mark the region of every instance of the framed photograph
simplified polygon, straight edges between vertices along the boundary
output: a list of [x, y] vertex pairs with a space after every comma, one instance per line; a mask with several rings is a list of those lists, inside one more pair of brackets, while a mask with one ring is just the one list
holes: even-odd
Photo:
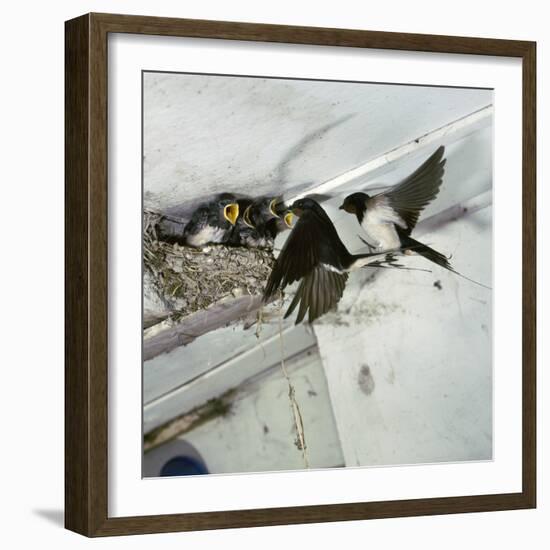
[[88, 13], [66, 23], [66, 528], [88, 536], [99, 536], [534, 508], [536, 504], [536, 301], [535, 46], [533, 42]]

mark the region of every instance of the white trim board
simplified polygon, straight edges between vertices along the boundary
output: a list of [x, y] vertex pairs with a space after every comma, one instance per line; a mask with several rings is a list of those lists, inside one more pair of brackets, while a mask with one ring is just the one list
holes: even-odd
[[390, 164], [421, 151], [431, 145], [449, 144], [469, 134], [486, 127], [491, 124], [494, 111], [493, 105], [487, 105], [481, 109], [422, 135], [387, 152], [336, 177], [286, 198], [289, 203], [306, 195], [314, 193], [323, 194], [329, 194], [353, 181], [382, 172]]
[[[183, 414], [241, 384], [245, 381], [281, 362], [281, 345], [279, 332], [253, 348], [184, 384], [145, 405], [143, 411], [143, 431], [146, 433], [172, 419]], [[297, 325], [283, 330], [284, 356], [285, 361], [317, 345], [313, 331], [308, 325]]]

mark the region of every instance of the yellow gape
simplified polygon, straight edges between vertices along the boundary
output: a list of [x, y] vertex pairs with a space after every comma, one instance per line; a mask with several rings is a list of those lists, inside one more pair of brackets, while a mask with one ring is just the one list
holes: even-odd
[[231, 203], [224, 207], [224, 218], [229, 221], [232, 225], [235, 225], [237, 219], [239, 214], [239, 205], [236, 203]]
[[246, 225], [251, 228], [254, 228], [253, 224], [251, 223], [250, 216], [250, 210], [252, 205], [250, 204], [245, 210], [242, 217], [243, 220]]
[[292, 224], [294, 216], [294, 214], [290, 211], [288, 211], [284, 216], [284, 221], [288, 228], [292, 228]]
[[273, 199], [272, 199], [269, 204], [269, 209], [272, 214], [276, 217], [280, 217], [275, 210], [275, 207], [280, 201], [278, 197], [277, 197]]

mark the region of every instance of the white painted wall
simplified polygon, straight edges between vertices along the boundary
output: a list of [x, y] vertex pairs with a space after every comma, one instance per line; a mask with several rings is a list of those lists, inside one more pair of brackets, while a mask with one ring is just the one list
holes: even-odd
[[[192, 445], [200, 452], [210, 473], [229, 473], [303, 469], [305, 465], [302, 453], [295, 444], [294, 421], [288, 398], [288, 386], [278, 363], [247, 382], [242, 384], [232, 402], [231, 412], [206, 423], [181, 436], [181, 440]], [[309, 468], [321, 468], [342, 466], [344, 462], [337, 429], [335, 424], [324, 371], [317, 350], [313, 349], [287, 362], [286, 366], [295, 390], [305, 428], [306, 450]], [[168, 459], [162, 447], [144, 454], [144, 476], [157, 476], [160, 468]], [[158, 453], [165, 461], [158, 461]]]
[[[491, 292], [435, 266], [432, 273], [383, 271], [359, 292], [349, 313], [339, 313], [337, 325], [329, 319], [317, 324], [315, 328], [346, 464], [352, 466], [417, 463], [492, 459], [492, 315]], [[424, 240], [443, 244], [454, 252], [463, 272], [487, 282], [491, 282], [491, 235], [492, 209], [488, 207], [446, 225], [435, 233], [422, 235]], [[426, 268], [426, 262], [419, 259], [406, 264]], [[433, 285], [438, 280], [441, 290]]]
[[[239, 322], [235, 325], [240, 332], [234, 332], [222, 329], [200, 337], [188, 346], [182, 347], [144, 363], [144, 397], [143, 420], [145, 433], [190, 410], [201, 405], [231, 389], [239, 387], [250, 379], [279, 366], [282, 359], [289, 360], [306, 351], [316, 350], [316, 340], [312, 329], [305, 325], [294, 327], [290, 321], [284, 324], [288, 327], [281, 334], [277, 323], [263, 330], [258, 337], [250, 330], [243, 334]], [[240, 346], [240, 350], [232, 355], [233, 346]], [[245, 440], [247, 436], [243, 430], [242, 436]]]

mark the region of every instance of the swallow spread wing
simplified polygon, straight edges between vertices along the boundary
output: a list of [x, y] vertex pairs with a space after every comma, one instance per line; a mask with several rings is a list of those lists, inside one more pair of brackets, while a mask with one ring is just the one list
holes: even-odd
[[[401, 182], [388, 191], [371, 196], [361, 192], [352, 194], [346, 197], [340, 208], [356, 216], [367, 237], [367, 241], [373, 250], [380, 251], [413, 244], [409, 237], [417, 222], [421, 212], [437, 195], [441, 185], [444, 172], [445, 159], [443, 159], [444, 147], [440, 147], [415, 171]], [[413, 241], [416, 247], [415, 251], [421, 255], [423, 250], [429, 257], [433, 261], [448, 268], [446, 257], [430, 249], [429, 253], [420, 242]]]
[[448, 270], [477, 284], [481, 284], [466, 277], [455, 270], [445, 255], [412, 238], [411, 234], [423, 209], [438, 195], [443, 179], [446, 160], [443, 156], [445, 151], [444, 147], [440, 146], [420, 167], [398, 184], [388, 191], [371, 196], [365, 193], [355, 193], [346, 197], [340, 208], [356, 216], [367, 237], [366, 243], [376, 251], [390, 250], [399, 247], [407, 249]]
[[308, 319], [310, 323], [337, 305], [343, 294], [349, 271], [391, 257], [385, 252], [354, 255], [350, 254], [340, 238], [331, 220], [317, 202], [309, 198], [297, 200], [291, 208], [299, 218], [284, 245], [276, 261], [269, 278], [264, 293], [264, 301], [271, 299], [278, 291], [295, 282], [300, 281], [297, 291], [285, 315], [285, 319], [299, 306], [296, 324], [300, 323], [309, 311]]
[[446, 161], [443, 157], [445, 149], [441, 145], [419, 168], [397, 185], [387, 192], [373, 197], [377, 202], [383, 200], [397, 214], [404, 224], [398, 223], [409, 235], [414, 228], [422, 211], [438, 194], [443, 180], [444, 168]]

